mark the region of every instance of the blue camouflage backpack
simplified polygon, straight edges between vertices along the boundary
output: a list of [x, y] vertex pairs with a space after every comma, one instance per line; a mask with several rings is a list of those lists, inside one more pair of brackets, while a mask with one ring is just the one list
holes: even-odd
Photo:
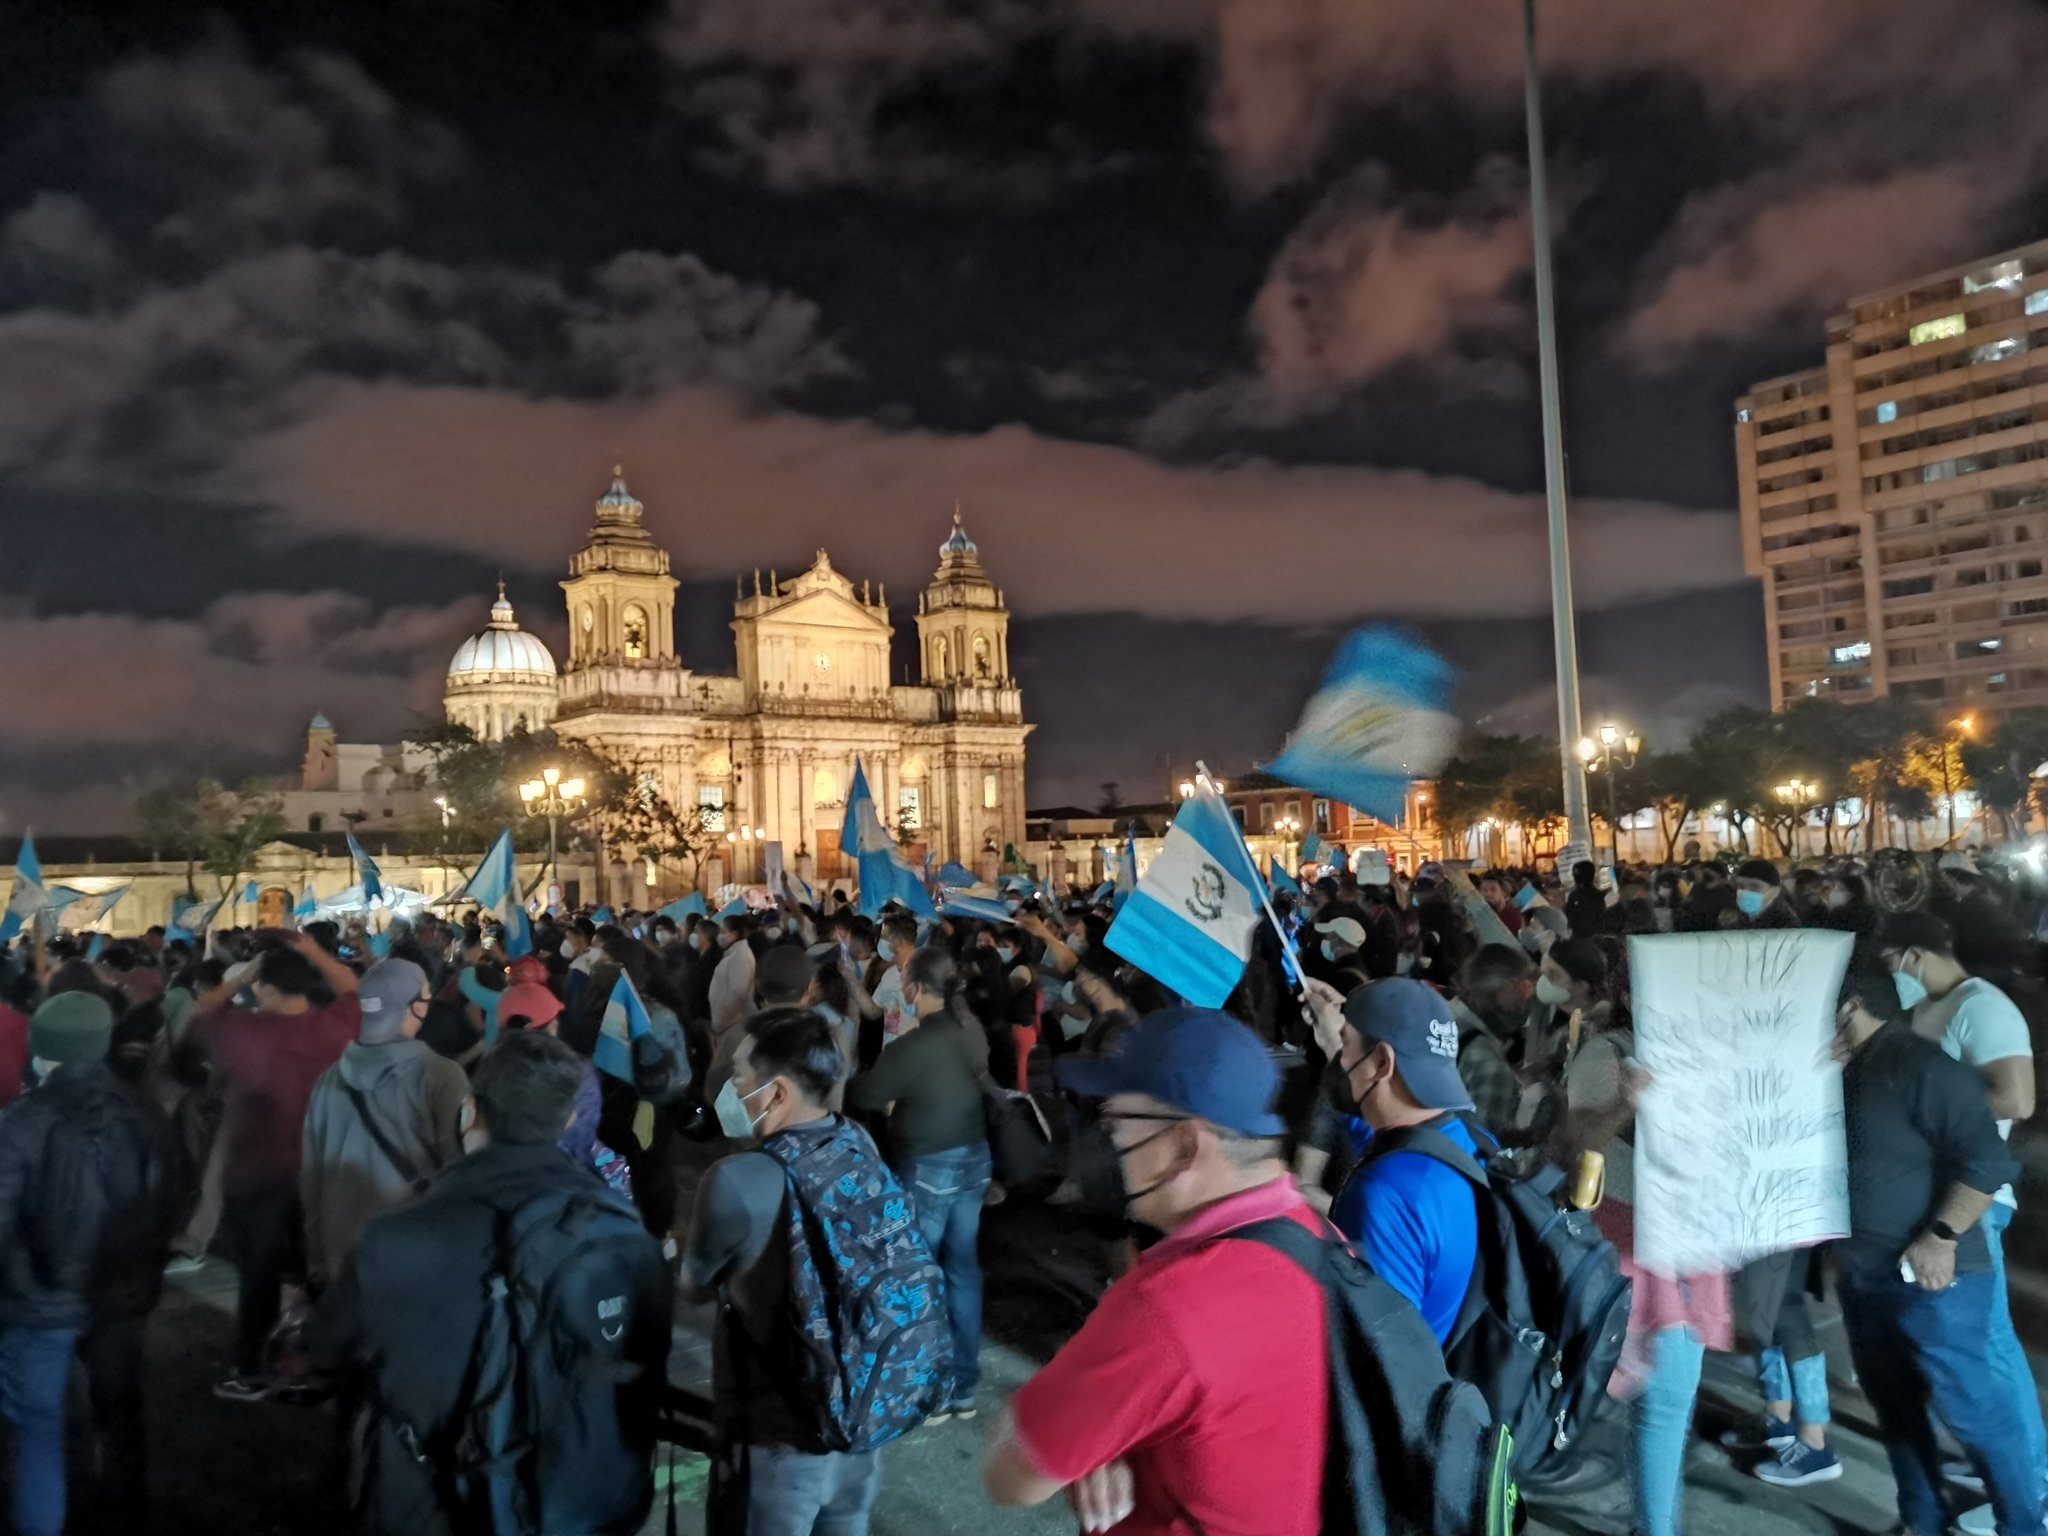
[[808, 1398], [821, 1406], [821, 1434], [828, 1449], [856, 1453], [874, 1450], [915, 1428], [946, 1401], [953, 1385], [950, 1333], [944, 1309], [943, 1276], [915, 1223], [913, 1205], [864, 1130], [843, 1120], [818, 1140], [769, 1137], [761, 1148], [782, 1163], [791, 1196], [789, 1226], [791, 1293]]

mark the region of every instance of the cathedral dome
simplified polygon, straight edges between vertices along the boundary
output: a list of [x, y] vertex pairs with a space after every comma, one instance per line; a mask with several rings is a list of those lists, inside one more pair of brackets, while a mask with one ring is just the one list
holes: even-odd
[[978, 554], [978, 548], [965, 531], [959, 513], [956, 509], [951, 534], [939, 549], [942, 559], [965, 557], [972, 557]]
[[552, 680], [558, 672], [553, 657], [539, 639], [517, 627], [513, 609], [500, 582], [498, 599], [492, 608], [490, 626], [463, 642], [449, 664], [448, 676], [450, 683], [467, 682], [481, 674], [527, 673]]

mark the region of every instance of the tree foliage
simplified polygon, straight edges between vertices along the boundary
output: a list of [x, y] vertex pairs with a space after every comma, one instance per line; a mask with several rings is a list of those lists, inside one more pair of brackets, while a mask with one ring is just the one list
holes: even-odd
[[281, 797], [260, 781], [251, 780], [234, 789], [209, 778], [196, 777], [165, 781], [144, 792], [136, 806], [144, 838], [160, 856], [185, 864], [187, 899], [198, 901], [197, 872], [202, 869], [220, 882], [217, 894], [225, 896], [239, 877], [248, 872], [257, 851], [284, 834]]

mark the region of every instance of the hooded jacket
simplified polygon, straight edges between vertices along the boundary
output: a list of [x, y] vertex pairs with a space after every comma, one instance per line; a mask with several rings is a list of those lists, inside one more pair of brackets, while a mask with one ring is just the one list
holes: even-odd
[[0, 1327], [54, 1329], [83, 1327], [96, 1316], [145, 1316], [160, 1297], [163, 1268], [180, 1221], [188, 1179], [182, 1145], [168, 1119], [149, 1099], [120, 1080], [104, 1062], [66, 1065], [0, 1116]]
[[324, 1277], [336, 1274], [368, 1219], [412, 1200], [434, 1174], [461, 1156], [460, 1115], [469, 1090], [463, 1069], [416, 1040], [400, 1039], [378, 1044], [353, 1043], [314, 1086], [305, 1122], [299, 1183], [305, 1218], [309, 1272]]

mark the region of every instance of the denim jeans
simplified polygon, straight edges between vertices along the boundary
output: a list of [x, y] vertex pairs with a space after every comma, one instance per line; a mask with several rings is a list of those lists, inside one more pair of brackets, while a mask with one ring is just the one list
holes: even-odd
[[2043, 1519], [2041, 1479], [2026, 1450], [2025, 1431], [2009, 1392], [1986, 1389], [1995, 1382], [1992, 1310], [1995, 1282], [1991, 1273], [1959, 1275], [1947, 1291], [1931, 1292], [1889, 1275], [1845, 1277], [1840, 1292], [1844, 1323], [1858, 1377], [1878, 1417], [1896, 1481], [1900, 1519], [1910, 1536], [1943, 1536], [1949, 1523], [1940, 1498], [1942, 1459], [1929, 1412], [1939, 1413], [1985, 1480], [2001, 1536], [2039, 1536]]
[[1831, 1405], [1825, 1355], [1813, 1355], [1788, 1362], [1784, 1350], [1774, 1345], [1762, 1350], [1760, 1356], [1762, 1394], [1767, 1402], [1793, 1402], [1794, 1422], [1801, 1427], [1824, 1427], [1831, 1422]]
[[1993, 1265], [1994, 1295], [1990, 1322], [1993, 1372], [2011, 1395], [2025, 1434], [2025, 1446], [2037, 1477], [2048, 1487], [2048, 1430], [2044, 1425], [2037, 1388], [2027, 1358], [2012, 1323], [2002, 1239], [2015, 1214], [2013, 1207], [1994, 1202], [1981, 1219]]
[[1631, 1406], [1632, 1487], [1636, 1530], [1644, 1536], [1677, 1536], [1680, 1526], [1684, 1461], [1704, 1355], [1703, 1341], [1683, 1325], [1659, 1329], [1651, 1342], [1649, 1378]]
[[781, 1445], [733, 1445], [714, 1459], [706, 1507], [707, 1536], [868, 1536], [871, 1509], [880, 1485], [880, 1459], [877, 1452], [808, 1454]]
[[16, 1536], [62, 1536], [66, 1514], [64, 1431], [66, 1391], [78, 1329], [0, 1329], [0, 1422], [5, 1422], [14, 1440], [13, 1517]]
[[944, 1273], [947, 1311], [953, 1346], [954, 1400], [974, 1398], [978, 1385], [983, 1281], [978, 1258], [978, 1233], [984, 1195], [992, 1179], [991, 1155], [985, 1142], [916, 1158], [905, 1169], [904, 1181], [912, 1197], [919, 1229]]

